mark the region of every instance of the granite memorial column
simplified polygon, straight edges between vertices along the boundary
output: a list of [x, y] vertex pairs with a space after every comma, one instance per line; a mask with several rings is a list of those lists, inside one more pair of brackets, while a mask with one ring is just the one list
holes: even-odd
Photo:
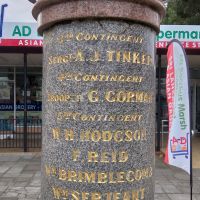
[[33, 10], [33, 14], [39, 23], [39, 33], [44, 35], [43, 84], [43, 134], [42, 157], [42, 200], [64, 199], [75, 200], [154, 200], [154, 186], [155, 112], [155, 37], [159, 29], [160, 21], [164, 13], [164, 8], [162, 2], [158, 0], [131, 0], [127, 1], [111, 0], [78, 0], [74, 1], [64, 0], [39, 0]]

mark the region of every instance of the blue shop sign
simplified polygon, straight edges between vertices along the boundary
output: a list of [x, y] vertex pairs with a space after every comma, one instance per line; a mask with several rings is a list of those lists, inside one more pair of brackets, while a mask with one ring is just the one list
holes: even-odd
[[[33, 104], [33, 103], [31, 104], [27, 104], [27, 111], [42, 111], [42, 103]], [[14, 105], [12, 104], [0, 104], [0, 111], [14, 111]], [[24, 111], [24, 104], [16, 104], [16, 111]]]

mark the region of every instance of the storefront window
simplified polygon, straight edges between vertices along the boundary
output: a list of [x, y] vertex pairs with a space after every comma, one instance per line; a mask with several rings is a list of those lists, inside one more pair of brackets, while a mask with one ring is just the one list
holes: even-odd
[[[27, 99], [27, 113], [28, 119], [41, 119], [42, 103], [42, 68], [40, 67], [28, 67], [27, 72]], [[24, 77], [23, 68], [18, 68], [16, 71], [16, 97], [17, 113], [17, 117], [18, 119], [22, 119], [24, 115], [24, 111], [23, 113], [24, 107]]]
[[196, 104], [197, 102], [196, 108], [197, 106], [196, 111], [196, 129], [199, 134], [200, 132], [200, 84], [199, 84], [196, 89]]
[[14, 99], [14, 68], [12, 67], [1, 67], [0, 70], [0, 107], [0, 119], [9, 119], [12, 115], [13, 117]]
[[[28, 54], [28, 60], [27, 79], [27, 104], [28, 114], [27, 112], [28, 119], [37, 125], [41, 125], [42, 113], [42, 54]], [[24, 90], [23, 92], [22, 90], [22, 96], [23, 94]]]
[[[15, 119], [23, 122], [24, 114], [24, 68], [22, 64], [23, 62], [23, 54], [0, 54], [1, 59], [0, 64], [0, 119]], [[42, 54], [30, 54], [28, 56], [27, 79], [26, 78], [27, 84], [27, 112], [28, 120], [27, 118], [28, 123], [35, 119], [41, 120], [42, 106]], [[16, 63], [16, 65], [13, 65], [14, 60]], [[8, 66], [7, 67], [6, 63], [11, 65]], [[11, 56], [13, 58], [10, 62]]]

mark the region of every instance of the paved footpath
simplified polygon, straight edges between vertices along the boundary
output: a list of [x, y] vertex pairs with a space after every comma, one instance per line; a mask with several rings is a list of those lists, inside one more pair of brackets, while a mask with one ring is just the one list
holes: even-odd
[[[0, 153], [0, 200], [38, 200], [40, 197], [40, 164], [41, 162], [40, 153]], [[189, 191], [189, 177], [186, 173], [179, 169], [171, 166], [166, 166], [159, 157], [156, 157], [156, 171], [155, 173], [156, 183], [155, 200], [190, 200]], [[193, 169], [194, 177], [193, 200], [200, 200], [200, 169]]]

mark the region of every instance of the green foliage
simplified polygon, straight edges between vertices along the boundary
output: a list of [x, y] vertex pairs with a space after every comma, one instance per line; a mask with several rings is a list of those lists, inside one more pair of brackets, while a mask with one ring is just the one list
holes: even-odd
[[200, 0], [169, 0], [167, 9], [166, 16], [163, 21], [162, 23], [165, 24], [170, 24], [191, 25], [200, 25]]

